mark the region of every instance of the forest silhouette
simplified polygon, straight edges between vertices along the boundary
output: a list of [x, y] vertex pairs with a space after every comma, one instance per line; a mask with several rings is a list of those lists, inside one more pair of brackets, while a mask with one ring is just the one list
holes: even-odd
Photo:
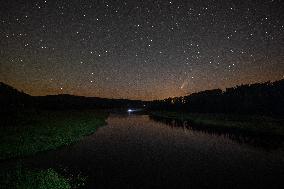
[[162, 100], [147, 101], [123, 99], [112, 99], [93, 97], [76, 96], [67, 94], [40, 96], [31, 96], [8, 85], [1, 82], [0, 85], [0, 97], [1, 113], [9, 113], [25, 109], [46, 109], [53, 110], [76, 109], [89, 109], [134, 108], [138, 108], [145, 107], [146, 110], [179, 111], [197, 113], [222, 113], [245, 114], [274, 115], [284, 115], [284, 79], [280, 81], [241, 85], [236, 87], [228, 88], [223, 92], [221, 89], [207, 90], [180, 97], [169, 98]]
[[280, 81], [251, 84], [242, 85], [230, 88], [227, 88], [224, 92], [220, 89], [208, 90], [195, 93], [185, 96], [181, 97], [169, 98], [162, 100], [156, 100], [151, 103], [151, 110], [160, 110], [183, 111], [195, 113], [224, 113], [245, 114], [249, 114], [284, 115], [284, 80], [278, 80]]

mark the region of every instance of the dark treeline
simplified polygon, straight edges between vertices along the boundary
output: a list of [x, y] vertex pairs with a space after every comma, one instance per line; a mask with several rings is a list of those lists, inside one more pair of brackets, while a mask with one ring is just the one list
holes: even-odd
[[156, 100], [151, 102], [147, 102], [138, 100], [116, 99], [111, 99], [92, 97], [75, 96], [66, 94], [59, 95], [37, 96], [31, 96], [17, 90], [10, 86], [0, 82], [0, 112], [10, 112], [22, 110], [33, 109], [61, 110], [68, 109], [113, 109], [138, 108], [146, 106], [151, 110], [168, 111], [180, 111], [200, 113], [226, 113], [249, 114], [261, 114], [284, 115], [284, 80], [279, 81], [237, 86], [232, 88], [227, 88], [224, 92], [220, 89], [208, 90], [192, 94], [182, 97], [169, 98], [162, 100]]
[[44, 96], [34, 97], [36, 101], [38, 104], [37, 106], [43, 109], [55, 109], [53, 108], [60, 109], [97, 109], [95, 108], [104, 109], [124, 109], [130, 107], [142, 107], [143, 105], [143, 101], [138, 100], [118, 99], [112, 99], [93, 97], [74, 96], [72, 95], [64, 94], [62, 95], [54, 95]]
[[253, 84], [237, 86], [232, 88], [227, 88], [224, 92], [220, 89], [208, 90], [192, 94], [187, 96], [181, 97], [170, 98], [162, 100], [157, 100], [152, 102], [150, 108], [152, 110], [175, 111], [182, 111], [198, 113], [226, 113], [249, 114], [263, 114], [280, 115], [284, 115], [284, 80], [278, 80], [280, 81]]
[[29, 110], [33, 109], [40, 110], [59, 110], [74, 109], [78, 110], [85, 109], [124, 109], [130, 107], [142, 107], [146, 102], [138, 100], [116, 99], [110, 99], [94, 97], [90, 97], [76, 96], [65, 94], [58, 95], [38, 96], [31, 96], [17, 90], [10, 86], [0, 82], [0, 113], [10, 113], [25, 110]]

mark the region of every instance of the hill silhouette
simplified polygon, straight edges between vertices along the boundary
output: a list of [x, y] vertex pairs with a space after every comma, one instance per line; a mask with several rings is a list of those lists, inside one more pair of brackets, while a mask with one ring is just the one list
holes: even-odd
[[26, 108], [30, 107], [32, 105], [31, 103], [32, 101], [31, 96], [8, 85], [4, 83], [0, 82], [0, 103], [1, 109], [0, 107], [0, 112], [8, 112]]
[[117, 99], [111, 99], [95, 97], [91, 97], [77, 96], [66, 94], [53, 95], [41, 96], [31, 96], [8, 85], [4, 83], [0, 82], [0, 102], [1, 112], [4, 113], [4, 112], [9, 113], [20, 111], [24, 109], [43, 109], [54, 110], [77, 109], [118, 109], [132, 107], [132, 108], [139, 107], [143, 107], [146, 102], [139, 100]]
[[280, 81], [241, 85], [236, 87], [228, 88], [224, 91], [220, 89], [207, 90], [180, 97], [170, 98], [148, 102], [140, 100], [116, 99], [112, 99], [93, 97], [76, 96], [67, 94], [40, 96], [31, 96], [8, 85], [0, 82], [0, 100], [1, 112], [10, 112], [33, 108], [34, 109], [62, 110], [67, 109], [121, 109], [147, 106], [149, 110], [176, 111], [180, 111], [202, 113], [225, 113], [248, 114], [259, 114], [280, 115], [284, 115], [284, 79]]

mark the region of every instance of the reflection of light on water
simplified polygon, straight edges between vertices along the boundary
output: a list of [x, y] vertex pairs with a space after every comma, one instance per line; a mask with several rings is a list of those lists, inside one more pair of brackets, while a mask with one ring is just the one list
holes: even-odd
[[139, 109], [128, 109], [127, 111], [128, 113], [137, 112], [143, 111], [143, 109], [141, 108]]
[[[244, 144], [255, 147], [260, 148], [263, 150], [270, 151], [274, 150], [276, 151], [280, 150], [280, 152], [284, 144], [282, 139], [278, 137], [274, 136], [276, 137], [271, 138], [271, 136], [255, 135], [250, 135], [249, 133], [232, 131], [224, 129], [225, 130], [213, 129], [209, 127], [200, 127], [200, 125], [194, 125], [191, 123], [187, 121], [182, 121], [173, 119], [161, 118], [160, 118], [152, 116], [149, 118], [154, 121], [162, 123], [166, 125], [175, 130], [178, 129], [182, 129], [184, 132], [189, 133], [187, 132], [194, 134], [196, 137], [197, 135], [201, 138], [206, 138], [205, 136], [209, 137], [209, 138], [205, 140], [211, 141], [214, 137], [226, 142], [230, 141], [240, 146]], [[212, 140], [217, 142], [217, 139]]]
[[[130, 116], [123, 114], [112, 114], [107, 118], [108, 126], [102, 127], [96, 132], [83, 142], [70, 147], [66, 150], [61, 151], [59, 156], [58, 151], [52, 152], [48, 155], [44, 154], [37, 158], [33, 157], [30, 164], [38, 164], [43, 161], [42, 166], [57, 165], [63, 164], [86, 170], [90, 170], [89, 174], [90, 178], [104, 184], [109, 182], [109, 178], [120, 179], [114, 185], [118, 182], [122, 183], [131, 182], [127, 179], [130, 175], [137, 175], [141, 178], [141, 182], [144, 186], [157, 174], [159, 180], [168, 179], [173, 186], [180, 181], [186, 186], [192, 186], [192, 180], [199, 185], [203, 186], [201, 182], [205, 181], [211, 185], [217, 185], [221, 177], [230, 182], [224, 182], [225, 187], [230, 187], [231, 181], [233, 185], [237, 180], [242, 180], [245, 186], [248, 182], [255, 188], [262, 188], [255, 186], [260, 179], [263, 183], [272, 183], [277, 185], [282, 181], [279, 177], [282, 172], [283, 166], [283, 154], [281, 149], [276, 151], [268, 152], [250, 146], [242, 145], [222, 135], [216, 135], [190, 130], [185, 133], [184, 128], [176, 127], [169, 127], [165, 123], [152, 120], [148, 115], [135, 115]], [[171, 123], [175, 125], [180, 123], [172, 121]], [[134, 179], [134, 188], [137, 183], [136, 179]], [[107, 188], [113, 188], [116, 186], [111, 186]], [[123, 111], [128, 112], [128, 108]], [[260, 178], [255, 181], [255, 177]], [[206, 170], [204, 174], [202, 170]], [[181, 174], [177, 174], [178, 170]], [[242, 184], [242, 182], [236, 184]]]

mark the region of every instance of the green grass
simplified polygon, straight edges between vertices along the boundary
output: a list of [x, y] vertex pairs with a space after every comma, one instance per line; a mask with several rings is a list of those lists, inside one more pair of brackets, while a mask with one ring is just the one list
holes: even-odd
[[0, 160], [21, 157], [34, 154], [38, 152], [55, 149], [61, 146], [68, 145], [77, 141], [83, 138], [83, 136], [91, 134], [100, 126], [104, 125], [107, 115], [92, 111], [81, 111], [83, 112], [75, 111], [46, 111], [38, 113], [34, 112], [30, 113], [27, 112], [19, 114], [13, 116], [13, 124], [4, 127], [0, 127]]
[[34, 171], [24, 169], [20, 167], [11, 170], [5, 171], [1, 171], [1, 179], [0, 181], [1, 187], [5, 188], [26, 189], [70, 189], [72, 185], [71, 184], [70, 180], [69, 180], [56, 172], [52, 169], [42, 170], [32, 170]]
[[259, 116], [253, 115], [249, 116], [243, 115], [218, 114], [210, 114], [194, 113], [172, 112], [152, 112], [151, 115], [155, 117], [172, 119], [176, 119], [182, 121], [188, 121], [192, 123], [197, 125], [201, 125], [213, 128], [222, 129], [229, 129], [233, 130], [244, 131], [256, 134], [275, 135], [283, 137], [284, 135], [284, 119], [265, 116]]

